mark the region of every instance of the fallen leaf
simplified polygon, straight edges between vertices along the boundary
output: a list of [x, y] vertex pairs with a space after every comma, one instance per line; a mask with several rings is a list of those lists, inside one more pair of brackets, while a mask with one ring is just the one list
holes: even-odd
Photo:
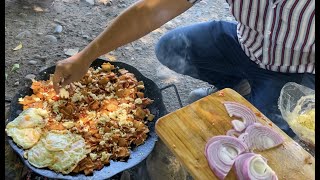
[[22, 44], [21, 42], [20, 44], [12, 50], [16, 51], [22, 48], [23, 47]]
[[108, 54], [103, 55], [110, 61], [116, 61], [116, 57], [112, 55]]
[[5, 72], [5, 78], [7, 81], [8, 76], [7, 72], [6, 74]]
[[37, 6], [34, 6], [33, 9], [35, 12], [44, 12], [44, 11], [41, 7]]
[[18, 64], [14, 64], [11, 70], [11, 71], [15, 71], [20, 68], [20, 65]]
[[100, 0], [97, 2], [102, 3], [105, 5], [111, 0]]

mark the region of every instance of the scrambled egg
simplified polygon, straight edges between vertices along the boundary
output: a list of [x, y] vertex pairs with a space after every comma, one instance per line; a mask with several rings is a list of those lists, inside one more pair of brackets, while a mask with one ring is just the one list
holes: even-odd
[[66, 128], [69, 129], [75, 126], [75, 123], [71, 121], [68, 121], [61, 124]]
[[294, 132], [303, 140], [314, 145], [315, 143], [315, 109], [313, 109], [303, 114], [296, 116], [292, 116], [290, 121], [288, 121], [288, 123]]
[[62, 98], [68, 99], [69, 97], [69, 93], [66, 89], [62, 88], [60, 88], [59, 96]]
[[315, 129], [315, 109], [313, 109], [304, 114], [299, 115], [297, 118], [297, 122], [301, 124], [303, 126], [309, 129], [314, 131]]
[[46, 125], [47, 121], [45, 118], [49, 116], [46, 110], [33, 108], [29, 108], [21, 113], [17, 118], [12, 121], [8, 123], [5, 130], [8, 136], [12, 137], [13, 141], [24, 149], [28, 149], [35, 145], [39, 140], [41, 136], [42, 132], [42, 128]]

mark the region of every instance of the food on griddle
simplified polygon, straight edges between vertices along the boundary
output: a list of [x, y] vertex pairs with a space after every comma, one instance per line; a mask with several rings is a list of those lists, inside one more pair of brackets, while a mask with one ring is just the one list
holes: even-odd
[[[54, 160], [55, 162], [53, 164], [49, 165], [49, 168], [57, 172], [62, 172], [63, 174], [67, 174], [73, 171], [74, 169], [81, 160], [85, 158], [90, 151], [90, 150], [87, 146], [86, 148], [85, 140], [79, 135], [68, 133], [64, 134], [68, 140], [69, 144], [63, 149], [55, 151], [51, 151], [54, 155]], [[48, 143], [53, 139], [46, 139], [46, 141], [43, 141], [47, 150], [50, 145], [48, 147]], [[63, 143], [59, 145], [61, 146], [56, 146], [52, 147], [53, 144], [51, 144], [51, 148], [63, 148], [64, 144]], [[59, 142], [60, 138], [55, 140], [57, 141], [55, 142]]]
[[54, 163], [54, 155], [50, 151], [46, 149], [42, 141], [39, 142], [24, 154], [25, 158], [27, 158], [29, 162], [29, 163], [38, 168], [42, 168], [47, 167], [52, 164]]
[[24, 111], [15, 119], [7, 124], [6, 128], [6, 132], [13, 140], [17, 145], [23, 147], [21, 148], [26, 149], [30, 148], [36, 144], [39, 140], [41, 136], [42, 131], [41, 127], [42, 129], [46, 124], [46, 119], [48, 116], [48, 114], [46, 110], [39, 109], [33, 108], [31, 108]]
[[46, 119], [48, 116], [48, 114], [46, 110], [33, 108], [29, 108], [21, 113], [19, 115], [16, 119], [8, 123], [6, 127], [8, 128], [15, 127], [22, 129], [23, 128], [31, 128], [38, 127], [43, 128], [46, 124]]
[[42, 168], [47, 167], [57, 172], [62, 172], [60, 173], [66, 174], [70, 173], [77, 165], [81, 160], [85, 158], [90, 151], [90, 149], [86, 147], [85, 140], [79, 135], [75, 134], [65, 131], [53, 131], [48, 132], [44, 134], [39, 142], [33, 147], [30, 150], [26, 151], [25, 156], [31, 164], [38, 168]]
[[[65, 174], [72, 172], [78, 173], [83, 172], [87, 175], [93, 173], [93, 170], [99, 170], [105, 165], [109, 165], [110, 160], [123, 161], [129, 158], [131, 148], [143, 144], [147, 137], [149, 131], [147, 123], [155, 118], [147, 107], [154, 101], [144, 96], [144, 85], [142, 81], [139, 82], [133, 74], [124, 69], [118, 69], [109, 63], [105, 63], [96, 69], [90, 68], [86, 74], [80, 81], [72, 83], [61, 89], [58, 96], [53, 89], [52, 74], [49, 80], [45, 81], [33, 81], [31, 88], [34, 94], [19, 99], [19, 103], [23, 105], [23, 113], [10, 124], [8, 124], [6, 130], [9, 136], [13, 137], [14, 141], [25, 149], [27, 149], [25, 156], [34, 167], [47, 167], [55, 171]], [[32, 141], [19, 136], [15, 137], [14, 132], [17, 124], [30, 128], [22, 134], [28, 136], [30, 131], [35, 131], [39, 133], [37, 138], [34, 134]], [[40, 120], [38, 117], [22, 118], [27, 112], [40, 111], [46, 112], [46, 116]], [[30, 126], [28, 121], [40, 123], [36, 126]]]
[[14, 127], [10, 128], [9, 127], [6, 131], [9, 137], [10, 136], [11, 136], [14, 142], [23, 148], [26, 149], [30, 148], [36, 144], [39, 140], [41, 136], [42, 130], [41, 128], [27, 128], [21, 129]]

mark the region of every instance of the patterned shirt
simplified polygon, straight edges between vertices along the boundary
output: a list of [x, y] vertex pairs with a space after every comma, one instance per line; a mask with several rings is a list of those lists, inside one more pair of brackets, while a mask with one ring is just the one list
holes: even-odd
[[[288, 73], [315, 73], [315, 0], [227, 0], [232, 14], [238, 22], [237, 29], [237, 34], [240, 45], [248, 57], [255, 62], [262, 68], [273, 71]], [[196, 3], [198, 0], [187, 0], [192, 3]]]

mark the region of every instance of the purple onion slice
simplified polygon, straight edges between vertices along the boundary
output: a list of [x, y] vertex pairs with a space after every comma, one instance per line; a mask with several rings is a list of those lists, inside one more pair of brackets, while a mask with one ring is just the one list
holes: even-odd
[[216, 176], [220, 179], [224, 179], [232, 168], [235, 158], [240, 154], [247, 152], [247, 148], [245, 144], [236, 138], [235, 137], [227, 136], [216, 136], [212, 138], [211, 138], [206, 145], [205, 149], [205, 153], [208, 163], [210, 167], [213, 171]]
[[268, 166], [267, 161], [265, 158], [258, 154], [250, 153], [245, 153], [240, 155], [235, 159], [235, 161], [234, 165], [237, 178], [239, 180], [278, 180], [276, 173]]
[[255, 114], [247, 107], [241, 104], [234, 102], [227, 101], [223, 103], [230, 117], [234, 116], [242, 118], [243, 122], [245, 125], [245, 127], [247, 127], [252, 124], [256, 122], [257, 122], [257, 118]]
[[263, 124], [254, 123], [246, 128], [245, 132], [238, 137], [238, 139], [246, 144], [250, 150], [254, 150], [256, 149], [260, 151], [266, 150], [269, 149], [276, 147], [280, 145], [284, 142], [284, 138], [278, 133], [270, 128], [266, 126], [261, 125]]

